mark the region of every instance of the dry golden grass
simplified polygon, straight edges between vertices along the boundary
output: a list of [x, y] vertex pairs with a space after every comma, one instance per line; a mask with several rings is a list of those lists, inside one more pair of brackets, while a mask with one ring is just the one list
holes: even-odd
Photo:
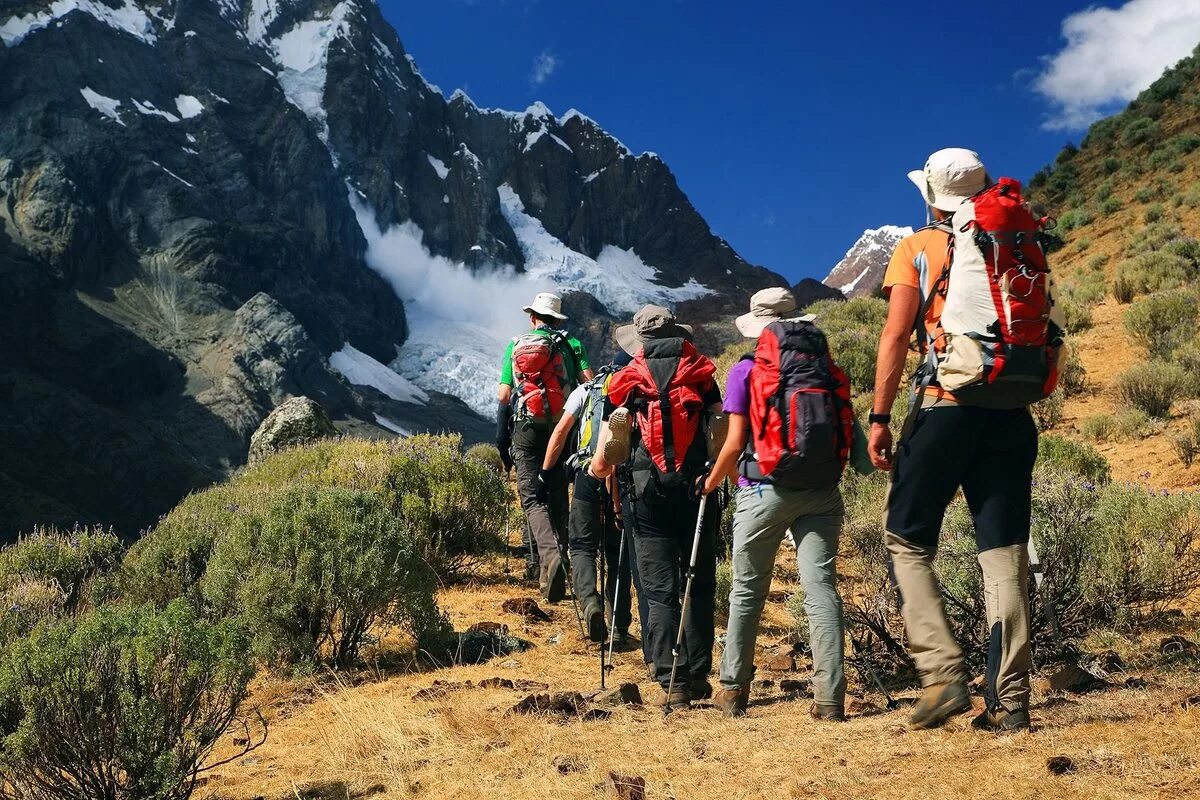
[[[475, 681], [494, 676], [544, 681], [555, 691], [593, 692], [599, 687], [596, 648], [581, 640], [569, 602], [552, 609], [553, 622], [531, 626], [499, 609], [505, 598], [531, 594], [530, 588], [499, 581], [495, 584], [448, 590], [442, 597], [457, 630], [482, 620], [499, 620], [536, 645], [532, 650], [481, 665], [371, 679], [354, 687], [328, 679], [297, 683], [264, 683], [255, 694], [273, 720], [266, 746], [211, 776], [205, 790], [228, 798], [288, 798], [317, 781], [386, 797], [473, 798], [595, 798], [605, 796], [608, 772], [645, 777], [649, 797], [733, 800], [737, 798], [914, 798], [941, 797], [1084, 798], [1183, 797], [1200, 795], [1200, 708], [1182, 709], [1179, 700], [1200, 690], [1188, 675], [1153, 677], [1150, 689], [1123, 689], [1050, 702], [1035, 696], [1035, 732], [1004, 739], [971, 730], [964, 716], [938, 732], [908, 731], [905, 710], [871, 709], [843, 724], [820, 724], [807, 717], [808, 700], [756, 692], [749, 717], [728, 721], [710, 706], [664, 717], [651, 709], [621, 708], [609, 720], [582, 722], [506, 713], [525, 693], [511, 690], [462, 689], [434, 701], [413, 701], [412, 694], [436, 680]], [[612, 680], [646, 683], [639, 651], [619, 654]], [[1077, 765], [1074, 774], [1054, 777], [1045, 767], [1048, 757], [1067, 755]], [[771, 603], [766, 624], [778, 634], [789, 619], [781, 604]]]

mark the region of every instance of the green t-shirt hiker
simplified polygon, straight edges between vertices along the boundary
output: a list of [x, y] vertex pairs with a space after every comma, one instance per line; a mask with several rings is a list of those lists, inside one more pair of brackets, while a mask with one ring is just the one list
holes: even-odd
[[568, 318], [561, 311], [562, 298], [550, 293], [541, 293], [523, 310], [530, 316], [531, 330], [514, 338], [505, 350], [498, 393], [496, 445], [506, 470], [515, 468], [520, 501], [528, 523], [526, 529], [536, 545], [536, 559], [532, 546], [528, 566], [538, 563], [541, 589], [548, 602], [556, 602], [565, 596], [566, 574], [562, 556], [562, 540], [566, 533], [567, 490], [564, 470], [560, 463], [548, 471], [541, 468], [551, 431], [562, 412], [567, 396], [575, 386], [594, 377], [584, 349], [579, 340], [554, 327]]

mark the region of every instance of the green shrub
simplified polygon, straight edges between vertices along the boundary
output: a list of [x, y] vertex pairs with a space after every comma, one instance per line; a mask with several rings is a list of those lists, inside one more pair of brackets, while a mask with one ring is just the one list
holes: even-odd
[[1143, 117], [1134, 117], [1125, 122], [1121, 136], [1122, 143], [1129, 147], [1140, 145], [1158, 138], [1159, 134], [1159, 126], [1154, 120]]
[[1121, 411], [1114, 417], [1115, 431], [1116, 436], [1121, 439], [1139, 439], [1144, 438], [1150, 434], [1153, 423], [1152, 418], [1141, 409], [1132, 408]]
[[1093, 323], [1092, 312], [1090, 304], [1080, 299], [1073, 292], [1065, 292], [1057, 298], [1057, 304], [1063, 314], [1066, 330], [1072, 334], [1078, 334], [1091, 328]]
[[1129, 304], [1137, 295], [1137, 287], [1132, 279], [1118, 274], [1113, 282], [1112, 289], [1114, 299], [1121, 304]]
[[1200, 206], [1200, 185], [1194, 185], [1179, 195], [1177, 205], [1184, 205], [1191, 209]]
[[1077, 208], [1067, 211], [1058, 218], [1058, 224], [1061, 229], [1065, 231], [1071, 231], [1090, 224], [1094, 220], [1094, 216], [1085, 208]]
[[1064, 412], [1064, 403], [1062, 391], [1055, 391], [1048, 397], [1031, 405], [1032, 414], [1039, 431], [1047, 431], [1057, 426], [1062, 420]]
[[1122, 204], [1120, 200], [1114, 197], [1110, 197], [1099, 204], [1099, 209], [1103, 214], [1107, 216], [1117, 212], [1122, 209]]
[[718, 618], [727, 620], [730, 606], [730, 594], [732, 587], [732, 564], [727, 560], [720, 560], [716, 568], [716, 580], [715, 613]]
[[17, 585], [30, 582], [40, 582], [56, 587], [62, 593], [64, 608], [71, 612], [78, 611], [87, 598], [89, 583], [113, 571], [120, 562], [123, 549], [121, 542], [112, 532], [99, 528], [78, 528], [69, 532], [38, 528], [32, 534], [22, 537], [15, 543], [0, 549], [0, 591], [6, 591]]
[[1110, 478], [1110, 468], [1106, 459], [1098, 452], [1088, 445], [1054, 435], [1039, 436], [1037, 466], [1041, 470], [1062, 475], [1071, 475], [1098, 484], [1107, 483]]
[[1087, 264], [1087, 269], [1093, 272], [1099, 272], [1102, 270], [1109, 260], [1109, 256], [1106, 254], [1098, 254], [1091, 257]]
[[80, 798], [123, 798], [127, 800], [187, 800], [209, 755], [235, 718], [253, 672], [244, 637], [233, 624], [200, 622], [181, 601], [160, 612], [145, 608], [110, 606], [34, 630], [30, 637], [11, 644], [0, 661], [0, 707], [4, 708], [0, 754], [0, 776], [5, 796], [35, 800], [76, 800]]
[[1173, 223], [1159, 222], [1147, 226], [1138, 231], [1131, 239], [1126, 249], [1130, 255], [1137, 255], [1162, 249], [1170, 242], [1181, 237], [1183, 234], [1181, 229]]
[[481, 463], [499, 473], [503, 473], [505, 471], [503, 462], [498, 451], [494, 445], [485, 443], [479, 443], [467, 449], [465, 453], [466, 458]]
[[795, 641], [806, 642], [811, 641], [811, 632], [808, 615], [805, 606], [805, 593], [801, 585], [797, 584], [793, 592], [786, 601], [785, 606], [793, 622], [792, 634]]
[[1080, 424], [1080, 433], [1084, 438], [1094, 442], [1106, 442], [1115, 438], [1117, 429], [1114, 417], [1109, 414], [1098, 414], [1082, 420]]
[[1112, 179], [1107, 179], [1097, 186], [1095, 197], [1098, 202], [1102, 202], [1109, 199], [1112, 195], [1114, 185]]
[[1155, 193], [1150, 187], [1142, 187], [1137, 190], [1134, 195], [1136, 201], [1143, 204], [1149, 203], [1155, 198]]
[[1156, 251], [1141, 254], [1118, 265], [1115, 278], [1133, 295], [1130, 299], [1138, 295], [1174, 289], [1190, 282], [1195, 271], [1183, 257], [1164, 251]]
[[1106, 157], [1103, 162], [1102, 167], [1104, 173], [1110, 175], [1116, 172], [1121, 167], [1121, 163], [1120, 159], [1113, 157]]
[[1200, 453], [1200, 417], [1193, 416], [1189, 422], [1188, 427], [1182, 432], [1171, 434], [1172, 444], [1179, 459], [1185, 467], [1191, 467], [1196, 458]]
[[338, 488], [300, 487], [283, 492], [259, 520], [217, 540], [201, 585], [207, 603], [219, 612], [237, 615], [248, 624], [255, 653], [269, 664], [307, 666], [325, 661], [341, 668], [354, 663], [369, 631], [377, 632], [399, 624], [412, 634], [419, 647], [437, 647], [448, 631], [434, 599], [438, 579], [428, 564], [423, 561], [417, 537], [423, 532], [397, 517], [377, 494]]
[[1082, 237], [1075, 242], [1076, 252], [1083, 252], [1090, 248], [1093, 243], [1091, 239], [1087, 237]]
[[1200, 317], [1200, 299], [1192, 290], [1176, 290], [1168, 292], [1159, 292], [1134, 301], [1125, 313], [1125, 327], [1130, 337], [1144, 345], [1153, 357], [1169, 358], [1173, 352], [1195, 338]]
[[1149, 361], [1135, 365], [1119, 375], [1117, 381], [1117, 392], [1120, 399], [1128, 408], [1140, 410], [1152, 418], [1167, 418], [1172, 405], [1193, 391], [1194, 380], [1192, 375], [1176, 364], [1159, 361]]
[[861, 392], [873, 391], [879, 338], [887, 315], [887, 302], [878, 298], [856, 298], [845, 302], [834, 300], [821, 301], [807, 308], [805, 312], [817, 315], [816, 323], [827, 336], [834, 359], [846, 372], [855, 390]]
[[1160, 221], [1165, 213], [1163, 207], [1159, 204], [1154, 204], [1147, 207], [1144, 212], [1144, 221], [1149, 224], [1155, 223]]
[[1069, 341], [1062, 354], [1059, 366], [1059, 390], [1067, 397], [1080, 395], [1086, 391], [1087, 387], [1086, 370], [1076, 348], [1074, 348]]
[[1179, 134], [1166, 141], [1165, 148], [1177, 156], [1185, 156], [1200, 148], [1200, 134], [1190, 132]]
[[1162, 251], [1169, 256], [1173, 256], [1183, 259], [1190, 267], [1189, 279], [1193, 277], [1200, 268], [1200, 240], [1189, 237], [1183, 237], [1173, 240], [1163, 246]]

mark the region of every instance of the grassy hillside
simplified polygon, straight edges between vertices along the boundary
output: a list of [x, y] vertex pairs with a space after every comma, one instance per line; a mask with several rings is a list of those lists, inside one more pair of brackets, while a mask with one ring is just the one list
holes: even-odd
[[1140, 480], [1165, 489], [1194, 486], [1200, 478], [1200, 459], [1193, 463], [1200, 417], [1200, 380], [1196, 379], [1198, 316], [1197, 277], [1200, 267], [1200, 199], [1200, 48], [1164, 75], [1120, 113], [1093, 125], [1078, 147], [1069, 145], [1028, 183], [1035, 205], [1056, 217], [1061, 244], [1051, 262], [1066, 300], [1072, 347], [1086, 372], [1083, 385], [1043, 416], [1044, 425], [1056, 433], [1090, 441], [1110, 460], [1117, 480]]

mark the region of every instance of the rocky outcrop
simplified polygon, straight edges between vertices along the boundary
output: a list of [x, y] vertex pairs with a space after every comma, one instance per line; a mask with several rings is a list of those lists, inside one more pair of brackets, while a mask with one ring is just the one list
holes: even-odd
[[293, 397], [287, 399], [271, 412], [251, 437], [248, 459], [248, 464], [254, 464], [281, 450], [336, 435], [337, 431], [325, 410], [308, 397]]

